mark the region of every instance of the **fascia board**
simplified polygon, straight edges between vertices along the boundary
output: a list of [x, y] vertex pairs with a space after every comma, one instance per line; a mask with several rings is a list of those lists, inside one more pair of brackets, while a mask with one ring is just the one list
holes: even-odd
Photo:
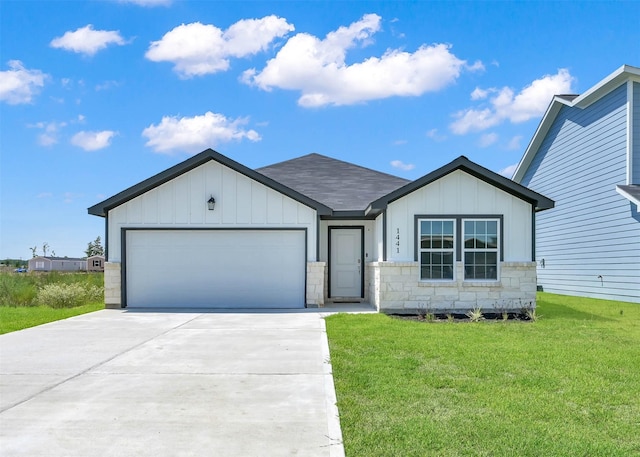
[[639, 208], [640, 208], [640, 199], [637, 198], [631, 194], [627, 192], [622, 188], [620, 186], [616, 186], [616, 191], [621, 195], [633, 203]]
[[108, 211], [161, 185], [176, 178], [181, 175], [198, 167], [211, 160], [215, 161], [266, 186], [271, 188], [317, 211], [318, 215], [332, 215], [332, 209], [257, 172], [211, 149], [208, 149], [196, 155], [121, 192], [100, 203], [88, 208], [88, 214], [105, 217]]

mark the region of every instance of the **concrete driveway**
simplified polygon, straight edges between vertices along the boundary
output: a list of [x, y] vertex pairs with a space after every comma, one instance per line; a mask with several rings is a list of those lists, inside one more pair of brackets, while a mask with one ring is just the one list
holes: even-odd
[[298, 312], [170, 312], [103, 310], [98, 312], [0, 336], [0, 455], [8, 456], [344, 456], [323, 316], [328, 313], [309, 310]]

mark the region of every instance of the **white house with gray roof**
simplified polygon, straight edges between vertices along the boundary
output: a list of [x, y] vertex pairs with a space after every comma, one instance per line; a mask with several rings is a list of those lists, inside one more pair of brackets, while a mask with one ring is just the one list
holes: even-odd
[[90, 208], [88, 213], [106, 218], [105, 301], [108, 307], [263, 308], [298, 308], [324, 306], [328, 302], [368, 302], [382, 312], [401, 313], [429, 310], [436, 312], [463, 312], [480, 306], [486, 310], [515, 311], [535, 306], [536, 272], [533, 229], [537, 212], [554, 207], [550, 199], [461, 157], [414, 182], [318, 154], [312, 154], [253, 170], [209, 149]]
[[558, 95], [552, 100], [514, 175], [514, 180], [554, 199], [557, 206], [536, 218], [536, 253], [538, 281], [545, 291], [557, 293], [640, 303], [640, 119], [640, 68], [624, 65], [581, 95]]

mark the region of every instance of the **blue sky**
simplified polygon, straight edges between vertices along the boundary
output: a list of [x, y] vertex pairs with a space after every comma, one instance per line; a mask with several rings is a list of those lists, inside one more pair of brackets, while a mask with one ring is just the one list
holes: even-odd
[[57, 256], [82, 256], [88, 242], [104, 234], [104, 219], [88, 215], [85, 209], [209, 147], [253, 169], [314, 152], [414, 180], [461, 155], [506, 176], [520, 159], [554, 93], [581, 93], [624, 64], [640, 66], [640, 2], [321, 2], [132, 0], [128, 1], [0, 1], [0, 6], [0, 258], [31, 258], [30, 247], [47, 243]]

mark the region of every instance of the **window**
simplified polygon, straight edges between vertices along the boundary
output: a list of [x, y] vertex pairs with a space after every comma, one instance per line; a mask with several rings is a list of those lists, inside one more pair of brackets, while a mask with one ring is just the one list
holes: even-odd
[[42, 261], [36, 261], [36, 269], [44, 269], [44, 262]]
[[419, 250], [420, 272], [420, 279], [425, 280], [453, 280], [454, 276], [454, 260], [455, 220], [436, 220], [438, 219], [427, 220], [423, 219], [419, 221]]
[[494, 281], [498, 280], [498, 272], [501, 248], [500, 244], [502, 225], [502, 216], [467, 217], [463, 216], [452, 216], [448, 219], [416, 216], [417, 226], [417, 258], [420, 268], [420, 279], [430, 281], [453, 281], [455, 277], [455, 261], [463, 261], [463, 280], [475, 280]]
[[91, 262], [93, 262], [93, 267], [101, 267], [102, 261], [98, 259], [95, 259]]
[[464, 278], [470, 280], [497, 280], [498, 260], [498, 220], [463, 220], [464, 242], [463, 254], [464, 268]]

